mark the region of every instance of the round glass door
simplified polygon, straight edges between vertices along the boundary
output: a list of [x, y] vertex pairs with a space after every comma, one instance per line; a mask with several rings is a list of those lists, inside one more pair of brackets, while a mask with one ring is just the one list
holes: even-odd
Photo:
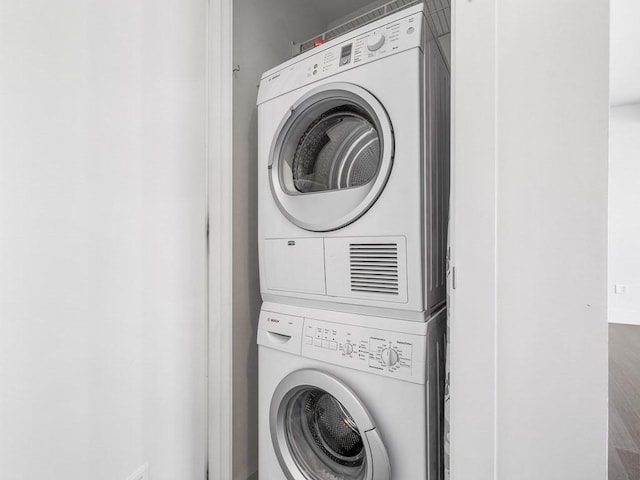
[[376, 200], [385, 186], [393, 160], [393, 135], [390, 122], [382, 105], [366, 90], [350, 84], [330, 84], [311, 91], [292, 107], [279, 129], [269, 161], [271, 187], [275, 200], [283, 214], [299, 227], [314, 231], [325, 231], [337, 229], [354, 221], [366, 212]]
[[[301, 370], [286, 377], [278, 387], [271, 404], [271, 432], [275, 450], [281, 465], [289, 480], [375, 480], [388, 477], [373, 476], [373, 471], [388, 472], [388, 458], [384, 449], [374, 459], [370, 443], [372, 435], [382, 445], [368, 413], [350, 389], [331, 376], [315, 370]], [[374, 463], [379, 467], [375, 470]]]
[[[373, 121], [365, 111], [356, 105], [345, 104], [329, 109], [318, 116], [307, 128], [301, 136], [290, 162], [291, 166], [292, 185], [283, 184], [290, 194], [306, 193], [357, 187], [365, 185], [374, 179], [380, 166], [380, 140], [378, 132]], [[282, 166], [288, 169], [288, 162], [283, 162]]]
[[344, 406], [330, 394], [317, 388], [305, 388], [296, 393], [287, 406], [285, 416], [285, 427], [287, 443], [297, 467], [310, 480], [324, 480], [328, 478], [362, 480], [366, 471], [366, 459], [363, 441], [356, 422]]

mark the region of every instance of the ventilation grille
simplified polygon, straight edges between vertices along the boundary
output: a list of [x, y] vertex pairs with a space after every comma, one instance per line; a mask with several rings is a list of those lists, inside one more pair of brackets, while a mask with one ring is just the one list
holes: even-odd
[[398, 295], [399, 291], [398, 262], [398, 243], [350, 243], [350, 284], [352, 292], [361, 292], [379, 294]]

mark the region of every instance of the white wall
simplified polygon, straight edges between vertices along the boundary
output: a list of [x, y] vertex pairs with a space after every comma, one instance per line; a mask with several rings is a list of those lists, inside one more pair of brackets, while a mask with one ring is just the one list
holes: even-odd
[[640, 49], [633, 47], [640, 44], [640, 30], [637, 25], [640, 18], [640, 3], [636, 0], [610, 0], [610, 23], [611, 27], [610, 44], [610, 103], [617, 106], [640, 103]]
[[234, 210], [233, 321], [233, 406], [234, 410], [233, 441], [233, 470], [235, 479], [246, 479], [257, 470], [257, 357], [256, 334], [258, 316], [261, 303], [259, 284], [257, 251], [257, 128], [256, 87], [263, 72], [291, 57], [291, 42], [304, 40], [326, 28], [326, 20], [316, 11], [311, 3], [297, 0], [234, 0], [234, 65], [240, 65], [240, 71], [234, 74], [234, 105], [233, 136], [234, 185], [233, 206]]
[[[608, 2], [589, 0], [580, 4], [580, 15], [576, 15], [575, 2], [501, 0], [492, 2], [456, 2], [453, 13], [456, 36], [453, 41], [455, 187], [459, 197], [454, 203], [456, 212], [454, 250], [458, 289], [453, 294], [452, 345], [452, 470], [454, 480], [606, 479], [607, 445], [607, 330], [606, 317], [608, 74]], [[483, 141], [474, 125], [486, 136]]]
[[602, 480], [606, 478], [607, 438], [607, 326], [606, 322], [607, 230], [607, 200], [609, 29], [608, 1], [590, 0], [581, 2], [579, 16], [573, 2], [511, 0], [500, 2], [498, 50], [498, 108], [497, 233], [498, 323], [497, 380], [498, 474], [502, 478], [561, 480], [571, 478]]
[[[626, 323], [640, 325], [640, 215], [637, 210], [640, 202], [640, 103], [611, 108], [609, 174], [609, 281], [608, 285], [609, 299], [609, 322]], [[627, 286], [627, 294], [615, 294], [615, 284]]]
[[139, 466], [149, 461], [153, 480], [204, 479], [206, 422], [205, 409], [206, 276], [205, 237], [205, 2], [174, 0], [120, 0], [108, 2], [77, 0], [19, 2], [0, 0], [0, 386], [0, 477], [20, 480], [39, 478], [64, 479], [123, 480]]

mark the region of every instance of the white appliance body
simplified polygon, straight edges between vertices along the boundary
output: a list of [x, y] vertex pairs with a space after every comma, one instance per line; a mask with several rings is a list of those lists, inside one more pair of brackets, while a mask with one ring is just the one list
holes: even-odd
[[[259, 246], [261, 293], [265, 301], [361, 313], [422, 322], [445, 303], [445, 262], [449, 183], [449, 72], [436, 40], [431, 37], [420, 4], [358, 29], [274, 68], [262, 76], [258, 98]], [[314, 158], [326, 163], [312, 172]], [[317, 154], [326, 141], [329, 146]]]
[[[259, 475], [269, 480], [440, 480], [444, 478], [442, 440], [443, 414], [445, 311], [441, 310], [428, 321], [420, 323], [292, 306], [267, 303], [263, 304], [258, 331], [259, 357]], [[340, 402], [336, 409], [348, 419], [336, 419], [329, 406], [334, 398]], [[350, 424], [358, 434], [335, 432], [336, 424], [339, 429]], [[363, 441], [354, 448], [352, 439], [357, 437]], [[349, 442], [345, 448], [339, 445], [344, 441]], [[334, 453], [341, 448], [350, 450]]]

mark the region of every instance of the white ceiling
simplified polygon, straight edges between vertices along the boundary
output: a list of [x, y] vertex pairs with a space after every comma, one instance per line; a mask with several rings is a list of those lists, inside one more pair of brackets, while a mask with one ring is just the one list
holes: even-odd
[[610, 55], [610, 75], [611, 105], [619, 105], [633, 103], [640, 103], [640, 0], [611, 0], [610, 6], [611, 10]]
[[310, 2], [324, 19], [327, 25], [373, 2], [375, 0], [309, 0]]

